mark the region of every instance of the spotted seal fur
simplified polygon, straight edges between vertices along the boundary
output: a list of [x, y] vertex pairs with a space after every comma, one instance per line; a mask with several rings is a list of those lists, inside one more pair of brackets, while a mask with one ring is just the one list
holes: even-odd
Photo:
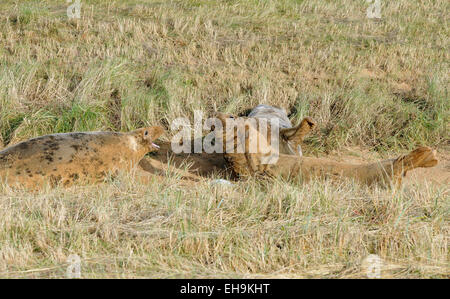
[[9, 185], [21, 186], [34, 189], [39, 186], [48, 183], [52, 186], [59, 184], [69, 186], [78, 181], [97, 182], [103, 180], [110, 174], [116, 173], [120, 170], [129, 170], [137, 164], [149, 152], [159, 147], [152, 142], [165, 131], [162, 127], [154, 126], [139, 129], [127, 133], [111, 132], [79, 132], [52, 134], [30, 139], [0, 151], [0, 179], [5, 181]]

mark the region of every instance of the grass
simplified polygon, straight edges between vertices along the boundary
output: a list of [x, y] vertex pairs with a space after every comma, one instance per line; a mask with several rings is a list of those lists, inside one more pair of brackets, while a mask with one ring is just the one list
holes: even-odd
[[191, 189], [179, 186], [176, 178], [168, 177], [164, 184], [147, 186], [135, 183], [131, 177], [124, 176], [117, 181], [97, 187], [80, 187], [50, 190], [34, 195], [3, 190], [0, 213], [2, 221], [0, 236], [2, 242], [0, 272], [2, 277], [64, 277], [67, 265], [65, 261], [69, 254], [78, 254], [82, 260], [82, 278], [139, 277], [179, 278], [186, 277], [220, 278], [315, 277], [338, 278], [366, 277], [360, 268], [361, 260], [370, 253], [378, 254], [384, 260], [383, 277], [446, 277], [448, 273], [448, 201], [444, 201], [445, 189], [421, 185], [396, 193], [382, 189], [370, 189], [349, 183], [335, 184], [326, 181], [307, 184], [276, 181], [243, 181], [232, 187], [212, 187], [206, 182]]
[[[364, 1], [232, 1], [82, 1], [81, 20], [68, 20], [64, 1], [1, 1], [0, 9], [0, 143], [7, 145], [47, 133], [93, 130], [129, 130], [158, 123], [168, 127], [174, 119], [185, 116], [192, 119], [195, 108], [210, 117], [215, 109], [240, 115], [261, 102], [286, 108], [295, 123], [308, 114], [317, 120], [319, 128], [307, 141], [307, 154], [325, 154], [352, 145], [381, 153], [408, 150], [421, 144], [443, 149], [449, 145], [448, 20], [445, 13], [450, 5], [447, 1], [382, 1], [381, 20], [369, 20], [365, 14], [368, 4]], [[140, 185], [127, 175], [118, 180], [98, 186], [48, 190], [33, 194], [0, 187], [0, 277], [64, 277], [67, 257], [73, 253], [82, 256], [82, 277], [365, 277], [360, 268], [362, 258], [374, 252], [386, 262], [382, 277], [448, 277], [449, 204], [447, 187], [418, 183], [397, 192], [381, 189], [367, 189], [350, 183], [314, 182], [242, 181], [226, 192], [202, 183], [188, 190], [178, 185], [175, 177], [168, 176], [162, 184]]]

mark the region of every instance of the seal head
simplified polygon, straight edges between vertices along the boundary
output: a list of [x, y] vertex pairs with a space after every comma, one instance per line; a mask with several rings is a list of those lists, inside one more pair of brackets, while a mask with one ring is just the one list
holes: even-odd
[[136, 142], [136, 143], [140, 145], [142, 151], [146, 153], [154, 151], [160, 148], [159, 147], [159, 146], [153, 142], [157, 139], [164, 133], [164, 129], [160, 126], [152, 126], [150, 127], [146, 127], [138, 129], [129, 133], [129, 134], [135, 138]]

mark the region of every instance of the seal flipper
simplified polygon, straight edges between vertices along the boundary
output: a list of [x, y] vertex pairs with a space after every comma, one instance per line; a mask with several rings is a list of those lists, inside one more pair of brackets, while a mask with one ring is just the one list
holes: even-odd
[[308, 133], [316, 127], [316, 123], [312, 118], [308, 117], [305, 117], [298, 126], [291, 128], [285, 128], [280, 130], [280, 135], [282, 135], [286, 140], [291, 141], [294, 143], [294, 147], [296, 148], [300, 146], [304, 139], [308, 134]]
[[393, 165], [394, 171], [394, 175], [398, 175], [405, 176], [408, 171], [416, 168], [423, 167], [431, 167], [435, 166], [438, 162], [436, 155], [436, 151], [429, 147], [424, 146], [418, 148], [406, 155], [401, 156], [394, 160]]

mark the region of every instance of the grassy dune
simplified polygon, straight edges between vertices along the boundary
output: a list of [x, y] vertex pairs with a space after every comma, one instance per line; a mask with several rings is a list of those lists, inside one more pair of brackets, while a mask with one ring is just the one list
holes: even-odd
[[[358, 147], [381, 157], [426, 144], [448, 153], [449, 139], [449, 29], [447, 17], [450, 5], [447, 1], [382, 1], [381, 20], [367, 19], [365, 1], [262, 1], [81, 1], [81, 19], [67, 19], [65, 1], [7, 1], [0, 2], [0, 148], [32, 137], [50, 133], [95, 130], [130, 130], [146, 125], [160, 124], [167, 127], [178, 117], [193, 118], [193, 110], [201, 110], [209, 117], [215, 110], [243, 115], [259, 102], [280, 106], [288, 110], [294, 123], [308, 115], [316, 119], [320, 127], [307, 140], [306, 155], [322, 155], [337, 152], [347, 147]], [[382, 277], [449, 277], [449, 185], [433, 184], [423, 180], [413, 182], [396, 192], [387, 189], [362, 187], [349, 182], [328, 182], [241, 181], [232, 187], [211, 187], [207, 181], [188, 188], [181, 186], [176, 175], [169, 173], [162, 183], [138, 184], [130, 174], [98, 186], [83, 186], [30, 193], [0, 186], [0, 277], [64, 277], [69, 254], [78, 254], [82, 260], [82, 277], [366, 277], [360, 266], [363, 258], [372, 252], [384, 260]]]

